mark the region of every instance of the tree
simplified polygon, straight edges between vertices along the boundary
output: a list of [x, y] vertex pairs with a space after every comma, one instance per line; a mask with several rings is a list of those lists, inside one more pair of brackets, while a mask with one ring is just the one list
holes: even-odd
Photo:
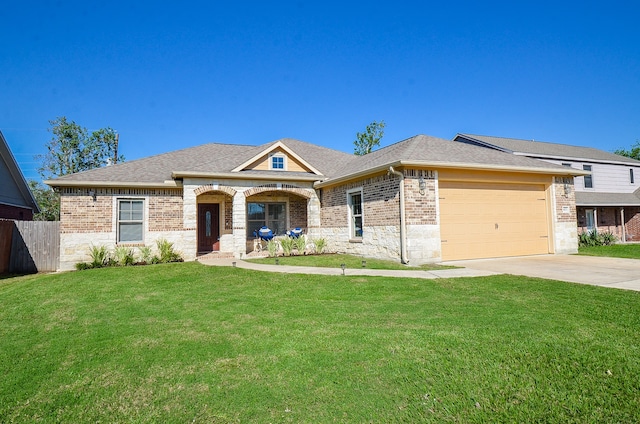
[[[53, 135], [52, 139], [45, 145], [47, 153], [43, 155], [38, 155], [34, 158], [39, 161], [40, 165], [37, 169], [43, 180], [97, 168], [115, 162], [124, 161], [124, 156], [117, 154], [117, 134], [112, 128], [105, 128], [94, 131], [90, 134], [86, 128], [80, 126], [73, 121], [68, 121], [66, 117], [60, 117], [49, 122], [51, 126], [50, 131]], [[59, 220], [60, 210], [60, 195], [51, 189], [35, 181], [29, 181], [29, 185], [41, 209], [41, 213], [34, 215], [35, 220]]]
[[40, 208], [40, 213], [34, 214], [33, 219], [37, 221], [55, 221], [59, 220], [60, 214], [60, 202], [59, 195], [50, 188], [34, 180], [29, 180], [28, 183], [29, 187], [35, 198]]
[[631, 146], [630, 150], [622, 149], [618, 149], [614, 151], [614, 154], [624, 156], [638, 160], [640, 160], [640, 140], [636, 140], [635, 144]]
[[354, 153], [359, 156], [367, 154], [371, 152], [373, 148], [379, 146], [381, 138], [384, 136], [384, 129], [385, 125], [384, 121], [378, 122], [374, 121], [368, 125], [363, 133], [358, 132], [356, 135], [356, 139], [354, 142]]
[[87, 129], [80, 126], [73, 121], [68, 121], [66, 117], [60, 117], [49, 122], [52, 126], [50, 131], [53, 135], [52, 139], [46, 144], [47, 154], [35, 156], [42, 163], [38, 170], [43, 179], [62, 176], [103, 166], [113, 162], [124, 161], [124, 156], [117, 156], [117, 139], [116, 132], [110, 128], [104, 128], [93, 132], [89, 135]]

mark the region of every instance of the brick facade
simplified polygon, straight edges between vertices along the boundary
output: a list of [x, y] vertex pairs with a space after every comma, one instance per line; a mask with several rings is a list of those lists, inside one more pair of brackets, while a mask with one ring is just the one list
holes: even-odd
[[306, 198], [302, 198], [295, 196], [291, 196], [289, 202], [290, 223], [290, 227], [293, 228], [299, 227], [305, 229], [307, 228], [307, 205], [308, 201]]
[[28, 208], [22, 208], [22, 207], [0, 204], [0, 219], [21, 220], [29, 221], [33, 220], [33, 211]]
[[573, 182], [573, 178], [554, 177], [554, 188], [553, 193], [555, 193], [555, 208], [556, 222], [572, 223], [576, 222], [575, 192]]
[[321, 204], [321, 227], [348, 227], [347, 191], [362, 188], [363, 192], [363, 216], [364, 226], [391, 226], [398, 225], [399, 219], [399, 179], [393, 175], [384, 174], [373, 177], [348, 183], [343, 185], [322, 189]]
[[[577, 212], [578, 232], [580, 233], [588, 231], [586, 220], [586, 209], [594, 209], [597, 217], [596, 225], [598, 232], [609, 232], [613, 234], [621, 241], [624, 235], [627, 241], [640, 241], [640, 207], [578, 207]], [[621, 210], [624, 209], [625, 229], [623, 234]]]
[[[437, 204], [435, 171], [410, 169], [404, 170], [405, 180], [405, 216], [407, 225], [437, 225]], [[426, 187], [423, 195], [420, 191], [419, 183], [421, 176], [424, 180]]]
[[182, 203], [182, 190], [178, 189], [115, 189], [105, 188], [91, 189], [95, 194], [95, 201], [87, 188], [66, 188], [62, 190], [60, 211], [61, 215], [61, 233], [100, 233], [113, 231], [114, 225], [114, 199], [123, 198], [138, 198], [143, 197], [148, 200], [148, 230], [154, 232], [167, 231], [183, 230]]

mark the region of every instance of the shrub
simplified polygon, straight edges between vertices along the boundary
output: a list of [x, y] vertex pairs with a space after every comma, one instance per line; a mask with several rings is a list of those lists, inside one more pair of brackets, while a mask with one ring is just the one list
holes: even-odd
[[182, 262], [183, 260], [180, 254], [173, 249], [173, 243], [168, 241], [165, 239], [158, 239], [156, 242], [157, 247], [160, 255], [159, 260], [160, 263], [178, 262]]
[[269, 256], [269, 257], [273, 257], [277, 256], [278, 248], [278, 242], [274, 239], [272, 239], [267, 242], [267, 248]]
[[293, 238], [287, 236], [283, 238], [280, 242], [281, 245], [285, 256], [290, 256], [294, 243], [294, 239], [291, 239]]
[[106, 246], [91, 246], [90, 250], [91, 262], [90, 264], [92, 268], [99, 268], [108, 265], [110, 260], [109, 253]]
[[611, 232], [606, 232], [599, 234], [596, 229], [589, 231], [579, 234], [579, 247], [591, 247], [596, 246], [609, 245], [613, 244], [617, 241], [617, 237]]
[[319, 254], [322, 254], [326, 247], [326, 240], [323, 238], [318, 238], [320, 239], [315, 239], [314, 238], [313, 243], [315, 247], [315, 252]]
[[140, 262], [147, 264], [151, 263], [152, 261], [153, 256], [152, 254], [152, 250], [150, 246], [141, 246], [143, 247], [139, 247], [140, 257]]
[[79, 262], [81, 263], [76, 263], [75, 266], [76, 270], [84, 270], [91, 269], [92, 267], [91, 263], [83, 262]]
[[299, 235], [295, 240], [294, 238], [294, 243], [297, 251], [299, 255], [303, 255], [305, 251], [306, 247], [306, 239], [303, 235]]
[[117, 246], [115, 249], [113, 258], [116, 265], [121, 266], [128, 266], [133, 264], [135, 260], [134, 255], [132, 249], [125, 246]]

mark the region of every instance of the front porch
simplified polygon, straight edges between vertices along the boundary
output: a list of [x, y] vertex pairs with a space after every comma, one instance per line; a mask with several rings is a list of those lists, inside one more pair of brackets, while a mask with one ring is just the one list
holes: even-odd
[[[308, 235], [309, 230], [319, 226], [319, 201], [314, 190], [310, 187], [306, 188], [276, 183], [254, 187], [226, 186], [209, 184], [196, 187], [193, 191], [193, 203], [191, 207], [185, 206], [185, 210], [189, 210], [193, 219], [194, 229], [197, 236], [195, 256], [199, 258], [205, 257], [230, 257], [239, 258], [266, 255], [266, 251], [258, 247], [259, 240], [255, 234], [261, 227], [266, 226], [272, 230], [275, 236], [284, 236], [289, 229], [300, 228]], [[185, 223], [188, 216], [185, 212]]]

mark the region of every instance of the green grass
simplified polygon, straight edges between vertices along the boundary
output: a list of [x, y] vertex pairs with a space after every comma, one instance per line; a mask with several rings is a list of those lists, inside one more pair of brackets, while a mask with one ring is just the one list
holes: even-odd
[[194, 262], [140, 267], [98, 269], [71, 273], [17, 277], [0, 282], [0, 422], [116, 422], [217, 423], [240, 422], [345, 423], [454, 422], [477, 423], [502, 422], [640, 422], [640, 293], [506, 275], [478, 278], [425, 280], [373, 277], [290, 275], [257, 272], [231, 267], [207, 267]]
[[640, 259], [640, 244], [613, 244], [615, 245], [603, 246], [581, 247], [579, 249], [579, 255], [615, 257], [624, 258]]
[[[321, 267], [338, 268], [344, 263], [347, 269], [362, 268], [362, 261], [366, 260], [366, 268], [371, 269], [398, 270], [435, 270], [456, 268], [458, 267], [433, 264], [426, 264], [419, 266], [413, 266], [405, 265], [395, 261], [375, 259], [343, 254], [323, 254], [321, 255], [281, 256], [277, 258], [280, 265]], [[275, 258], [270, 257], [268, 258], [258, 258], [246, 260], [251, 262], [275, 265]]]

